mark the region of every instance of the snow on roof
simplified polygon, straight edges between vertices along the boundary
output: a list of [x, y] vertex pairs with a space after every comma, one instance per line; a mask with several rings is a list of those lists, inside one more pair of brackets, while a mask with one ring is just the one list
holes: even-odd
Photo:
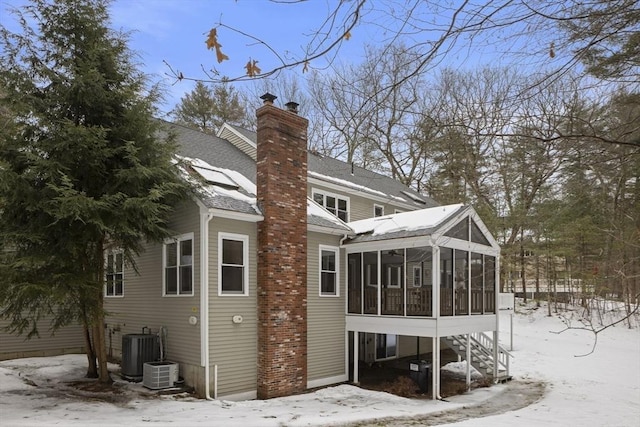
[[410, 231], [436, 227], [462, 208], [464, 204], [455, 204], [453, 205], [441, 206], [413, 211], [394, 214], [347, 223], [354, 230], [356, 234], [362, 234], [369, 233], [373, 235], [381, 235], [401, 231]]
[[308, 175], [327, 181], [335, 183], [349, 187], [358, 190], [363, 191], [381, 196], [387, 198], [391, 198], [399, 201], [406, 202], [408, 201], [404, 198], [392, 195], [360, 185], [342, 179], [336, 178], [311, 171], [308, 171]]
[[[260, 214], [255, 194], [257, 189], [253, 183], [238, 172], [232, 170], [214, 167], [202, 159], [178, 156], [182, 160], [186, 161], [206, 182], [200, 182], [199, 186], [205, 200], [219, 198], [221, 203], [214, 203], [208, 207], [216, 207], [228, 210], [239, 210], [248, 213], [255, 213]], [[186, 171], [184, 172], [186, 179], [192, 180], [193, 178]]]
[[401, 191], [401, 192], [409, 197], [413, 200], [420, 203], [424, 204], [426, 203], [425, 200], [424, 200], [416, 195], [404, 190]]
[[332, 214], [326, 210], [321, 206], [310, 198], [307, 198], [307, 216], [313, 216], [318, 217], [332, 224], [337, 228], [349, 230], [348, 225]]

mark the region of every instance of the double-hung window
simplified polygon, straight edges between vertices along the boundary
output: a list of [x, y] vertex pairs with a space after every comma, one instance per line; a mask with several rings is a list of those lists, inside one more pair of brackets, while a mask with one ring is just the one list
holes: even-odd
[[105, 255], [105, 297], [120, 297], [124, 296], [124, 258], [122, 250], [114, 250], [112, 251], [108, 251]]
[[321, 191], [314, 189], [313, 192], [313, 200], [324, 207], [328, 211], [345, 222], [349, 222], [349, 198], [347, 197]]
[[163, 252], [164, 275], [163, 279], [164, 285], [164, 295], [193, 295], [193, 232], [165, 241]]
[[249, 291], [248, 280], [249, 275], [248, 268], [249, 238], [245, 235], [226, 233], [219, 233], [218, 244], [218, 291], [219, 295], [248, 295]]
[[376, 204], [374, 204], [374, 217], [379, 217], [384, 216], [384, 206]]
[[320, 257], [320, 296], [339, 296], [339, 284], [338, 280], [339, 262], [339, 248], [330, 246], [326, 246], [320, 245], [319, 249]]

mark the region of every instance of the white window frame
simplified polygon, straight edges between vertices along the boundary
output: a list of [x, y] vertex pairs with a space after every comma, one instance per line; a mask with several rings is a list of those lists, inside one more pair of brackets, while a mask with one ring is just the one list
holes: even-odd
[[[105, 252], [104, 267], [104, 296], [107, 298], [124, 298], [125, 274], [125, 268], [124, 251], [121, 249], [113, 249]], [[114, 294], [108, 294], [107, 279], [108, 274], [107, 270], [108, 262], [108, 257], [113, 256], [114, 267], [116, 263], [116, 255], [122, 254], [122, 294], [116, 294], [115, 279], [114, 280], [113, 290]], [[115, 271], [113, 274], [116, 275]]]
[[[394, 334], [382, 334], [376, 333], [375, 336], [375, 360], [378, 361], [390, 360], [398, 358], [399, 350], [399, 342], [398, 335]], [[379, 358], [377, 353], [378, 347], [379, 336], [383, 336], [381, 335], [385, 335], [385, 358]], [[390, 336], [395, 336], [395, 354], [389, 356], [387, 353], [389, 347], [387, 343]]]
[[[402, 287], [402, 265], [396, 264], [392, 264], [387, 266], [387, 287], [390, 288], [398, 289]], [[392, 284], [392, 279], [394, 275], [397, 280], [397, 284]]]
[[[418, 288], [423, 286], [422, 271], [422, 267], [418, 265], [415, 265], [411, 268], [413, 268], [413, 286], [414, 288]], [[418, 278], [417, 282], [416, 278]]]
[[[383, 216], [385, 215], [384, 210], [384, 205], [374, 204], [373, 211], [373, 218]], [[380, 215], [376, 215], [376, 209], [378, 209], [378, 207], [381, 211], [381, 213]]]
[[[339, 279], [340, 275], [340, 252], [338, 247], [325, 245], [319, 245], [319, 250], [318, 254], [319, 264], [318, 263], [319, 271], [319, 297], [340, 297], [340, 283]], [[332, 273], [335, 273], [335, 293], [322, 293], [322, 272], [332, 272], [328, 270], [324, 271], [322, 268], [322, 251], [333, 252], [335, 257], [335, 271]]]
[[[338, 200], [341, 199], [346, 201], [346, 213], [347, 219], [343, 222], [349, 222], [351, 217], [350, 208], [350, 197], [343, 195], [313, 188], [312, 191], [312, 199], [317, 202], [315, 199], [315, 195], [318, 194], [322, 196], [322, 201], [321, 206], [330, 213], [338, 218]], [[336, 213], [334, 214], [327, 209], [326, 202], [326, 197], [332, 197], [336, 199]]]
[[[241, 234], [218, 232], [218, 296], [226, 297], [249, 296], [249, 236]], [[242, 266], [243, 270], [243, 288], [242, 292], [237, 292], [223, 291], [223, 285], [222, 280], [223, 276], [222, 272], [223, 264], [223, 241], [225, 240], [241, 241], [243, 244], [243, 262]], [[234, 264], [233, 266], [238, 266]]]
[[[189, 297], [194, 296], [195, 286], [194, 274], [195, 268], [195, 244], [194, 233], [192, 232], [166, 239], [165, 239], [162, 250], [162, 293], [164, 297]], [[181, 293], [180, 276], [179, 271], [180, 265], [180, 243], [191, 239], [191, 249], [192, 253], [191, 268], [191, 291], [188, 293]], [[176, 262], [177, 274], [177, 285], [176, 294], [168, 294], [167, 291], [166, 275], [167, 261], [167, 245], [175, 243], [177, 246], [176, 256], [177, 258]]]
[[376, 264], [375, 266], [375, 270], [373, 269], [374, 265], [372, 264], [366, 264], [365, 276], [366, 285], [372, 287], [378, 287], [378, 283], [374, 283], [371, 280], [375, 278], [376, 282], [378, 281], [378, 269]]

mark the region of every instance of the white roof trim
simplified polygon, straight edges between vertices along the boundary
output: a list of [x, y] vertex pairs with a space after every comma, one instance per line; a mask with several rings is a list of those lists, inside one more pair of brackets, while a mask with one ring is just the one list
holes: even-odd
[[257, 146], [254, 142], [249, 139], [244, 135], [236, 130], [233, 126], [226, 123], [223, 123], [223, 124], [218, 131], [216, 135], [217, 136], [224, 139], [223, 136], [224, 130], [227, 130], [231, 132], [249, 144], [252, 148], [257, 148]]
[[255, 215], [251, 214], [234, 211], [229, 211], [221, 209], [213, 208], [209, 208], [208, 212], [214, 216], [214, 220], [216, 216], [217, 217], [229, 219], [233, 219], [246, 222], [258, 222], [264, 220], [264, 216], [256, 214]]

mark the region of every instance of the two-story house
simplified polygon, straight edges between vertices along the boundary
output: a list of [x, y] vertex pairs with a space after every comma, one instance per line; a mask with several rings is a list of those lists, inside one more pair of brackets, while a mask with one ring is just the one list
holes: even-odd
[[[460, 205], [442, 206], [393, 179], [307, 150], [307, 120], [297, 115], [295, 102], [283, 110], [273, 105], [274, 96], [264, 95], [264, 105], [257, 110], [257, 133], [225, 124], [215, 137], [169, 123], [166, 131], [175, 135], [181, 157], [188, 161], [184, 173], [202, 184], [199, 196], [176, 210], [171, 224], [176, 234], [161, 245], [149, 244], [133, 266], [125, 265], [116, 249], [107, 256], [107, 283], [105, 290], [109, 351], [116, 357], [122, 353], [122, 336], [148, 330], [161, 333], [165, 358], [178, 363], [181, 376], [203, 396], [230, 399], [270, 398], [302, 392], [310, 388], [348, 381], [358, 382], [359, 361], [387, 360], [417, 353], [433, 353], [433, 365], [438, 367], [441, 343], [449, 344], [469, 360], [475, 354], [493, 379], [503, 375], [505, 354], [495, 344], [499, 325], [496, 309], [500, 249], [472, 207]], [[435, 399], [439, 389], [439, 369], [435, 369], [432, 382]]]

